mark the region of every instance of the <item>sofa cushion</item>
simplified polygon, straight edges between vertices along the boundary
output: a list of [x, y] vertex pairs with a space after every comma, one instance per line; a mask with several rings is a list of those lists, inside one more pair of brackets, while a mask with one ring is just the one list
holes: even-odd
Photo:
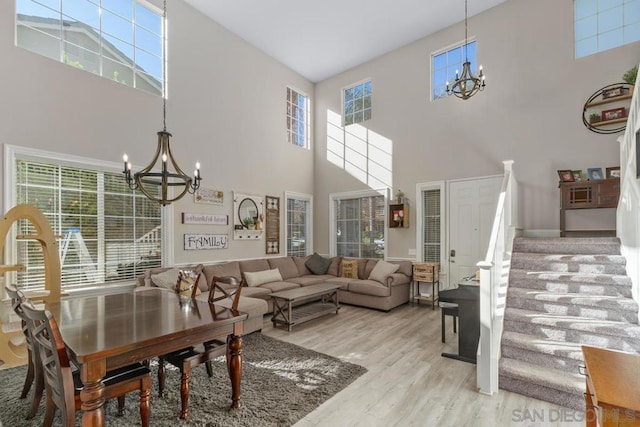
[[301, 287], [298, 284], [286, 281], [279, 281], [277, 282], [272, 282], [263, 284], [258, 288], [267, 290], [271, 293], [291, 289], [295, 289]]
[[254, 259], [250, 260], [244, 260], [239, 262], [242, 273], [249, 272], [256, 272], [263, 271], [271, 269], [271, 268], [267, 259]]
[[374, 268], [377, 263], [378, 263], [379, 259], [366, 259], [363, 261], [363, 265], [359, 265], [359, 277], [365, 279], [365, 278], [369, 278], [371, 272]]
[[331, 257], [331, 263], [326, 273], [336, 277], [340, 276], [340, 272], [339, 274], [342, 258], [341, 256]]
[[354, 280], [348, 283], [348, 290], [354, 293], [375, 296], [381, 297], [385, 297], [390, 296], [390, 288], [376, 281], [372, 280]]
[[175, 291], [178, 282], [179, 272], [182, 270], [186, 272], [192, 270], [194, 277], [201, 273], [203, 269], [203, 264], [199, 264], [191, 269], [170, 268], [160, 273], [156, 274], [151, 274], [150, 278], [153, 285], [163, 288]]
[[325, 283], [337, 284], [341, 286], [340, 289], [342, 289], [347, 290], [348, 286], [348, 284], [354, 280], [354, 279], [350, 278], [340, 277], [335, 277], [331, 276], [331, 277], [324, 280], [324, 284]]
[[[199, 283], [200, 280], [204, 280], [202, 273], [194, 270], [180, 270], [177, 283], [174, 288], [175, 292], [182, 296], [189, 297], [193, 296], [193, 290], [197, 282]], [[201, 295], [201, 290], [199, 286], [196, 290], [195, 296]]]
[[301, 286], [307, 286], [315, 284], [329, 281], [335, 279], [335, 277], [330, 275], [318, 275], [311, 274], [307, 275], [289, 279], [288, 282], [296, 283]]
[[249, 287], [258, 286], [266, 283], [275, 282], [280, 282], [283, 280], [279, 270], [277, 269], [273, 269], [255, 272], [245, 272], [244, 275], [246, 282]]
[[[247, 314], [249, 318], [257, 316], [263, 316], [268, 310], [268, 305], [266, 301], [262, 299], [243, 296], [241, 294], [238, 304], [238, 311]], [[215, 304], [227, 308], [231, 308], [233, 303], [231, 299], [226, 298], [216, 302]], [[208, 296], [205, 292], [196, 298], [198, 299], [207, 301]]]
[[[203, 272], [206, 278], [203, 282], [202, 278], [199, 285], [200, 286], [203, 291], [207, 291], [214, 277], [221, 277], [230, 276], [234, 277], [239, 280], [242, 278], [240, 267], [238, 261], [232, 261], [221, 264], [210, 265], [203, 267]], [[202, 289], [203, 283], [204, 281], [206, 288]]]
[[292, 258], [298, 269], [298, 276], [302, 276], [312, 274], [311, 272], [305, 264], [306, 262], [310, 257], [310, 256], [301, 257], [297, 256], [292, 257]]
[[390, 263], [383, 260], [379, 260], [374, 267], [368, 277], [368, 279], [376, 281], [386, 285], [386, 278], [390, 275], [394, 273], [399, 269], [400, 265]]
[[322, 275], [326, 273], [331, 263], [331, 260], [323, 257], [316, 253], [314, 253], [305, 263], [308, 269], [314, 274]]
[[293, 257], [279, 257], [277, 258], [269, 258], [268, 261], [271, 268], [273, 269], [277, 268], [279, 270], [282, 277], [285, 281], [292, 277], [296, 277], [299, 275], [298, 268], [292, 258]]
[[352, 259], [346, 260], [348, 259], [343, 259], [341, 263], [341, 277], [345, 277], [354, 279], [358, 279], [358, 260]]

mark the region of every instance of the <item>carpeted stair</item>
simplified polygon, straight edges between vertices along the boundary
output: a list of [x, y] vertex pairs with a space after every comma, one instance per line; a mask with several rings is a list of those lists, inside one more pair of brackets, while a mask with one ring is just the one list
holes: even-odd
[[631, 297], [631, 280], [626, 274], [624, 257], [620, 256], [620, 241], [616, 238], [517, 238], [514, 243], [504, 319], [499, 376], [499, 388], [584, 411], [585, 378], [577, 370], [583, 363], [581, 344], [631, 352], [640, 353], [640, 326], [638, 322], [638, 305]]

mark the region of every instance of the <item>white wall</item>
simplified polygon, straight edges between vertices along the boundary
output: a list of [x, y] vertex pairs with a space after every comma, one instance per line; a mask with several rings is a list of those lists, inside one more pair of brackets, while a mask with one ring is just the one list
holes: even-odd
[[[520, 209], [524, 230], [559, 230], [558, 169], [583, 169], [619, 165], [617, 135], [598, 135], [587, 130], [582, 123], [582, 107], [588, 97], [603, 86], [621, 81], [621, 75], [639, 61], [640, 42], [576, 60], [573, 51], [573, 2], [552, 0], [510, 0], [468, 20], [469, 35], [478, 41], [478, 58], [487, 75], [487, 89], [466, 101], [453, 97], [434, 102], [430, 101], [430, 53], [464, 40], [463, 22], [316, 85], [315, 249], [322, 253], [328, 252], [329, 239], [326, 232], [329, 213], [327, 202], [329, 193], [366, 188], [363, 184], [326, 161], [326, 132], [327, 110], [341, 113], [341, 88], [366, 78], [371, 78], [373, 86], [373, 117], [364, 126], [393, 141], [393, 186], [412, 196], [416, 183], [498, 174], [502, 172], [502, 160], [512, 159], [520, 185]], [[415, 229], [402, 229], [389, 232], [388, 257], [409, 258], [407, 250], [415, 248]], [[409, 223], [417, 224], [414, 216]]]
[[[170, 1], [168, 7], [169, 31], [167, 128], [173, 135], [172, 150], [180, 166], [190, 174], [197, 159], [202, 163], [203, 186], [225, 191], [225, 206], [195, 205], [191, 195], [172, 205], [175, 221], [175, 263], [260, 257], [265, 255], [264, 240], [253, 242], [230, 241], [228, 250], [182, 251], [183, 233], [227, 233], [232, 238], [232, 227], [180, 225], [180, 212], [224, 214], [232, 215], [232, 191], [261, 195], [283, 196], [285, 190], [311, 194], [313, 190], [313, 152], [286, 143], [286, 86], [291, 85], [313, 97], [314, 85], [221, 27], [182, 1]], [[15, 20], [14, 1], [2, 0], [0, 6], [0, 92], [0, 144], [10, 144], [117, 162], [125, 150], [136, 165], [145, 167], [156, 149], [156, 132], [162, 129], [162, 102], [161, 98], [73, 68], [17, 47], [14, 42]], [[0, 211], [5, 212], [11, 206], [4, 206], [0, 195]], [[4, 184], [0, 173], [0, 190]]]

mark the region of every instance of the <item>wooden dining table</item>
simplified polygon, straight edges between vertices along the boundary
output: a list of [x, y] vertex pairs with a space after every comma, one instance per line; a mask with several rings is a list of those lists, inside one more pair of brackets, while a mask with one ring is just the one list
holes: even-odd
[[80, 394], [83, 412], [82, 426], [104, 426], [105, 421], [103, 392], [104, 386], [102, 382], [106, 371], [215, 339], [229, 339], [228, 367], [232, 388], [231, 408], [239, 408], [241, 403], [242, 343], [243, 323], [247, 315], [234, 310], [203, 301], [182, 297], [168, 290], [157, 288], [150, 288], [139, 292], [63, 299], [56, 302], [45, 302], [45, 308], [51, 312], [57, 321], [62, 336], [71, 356], [79, 366], [83, 389]]

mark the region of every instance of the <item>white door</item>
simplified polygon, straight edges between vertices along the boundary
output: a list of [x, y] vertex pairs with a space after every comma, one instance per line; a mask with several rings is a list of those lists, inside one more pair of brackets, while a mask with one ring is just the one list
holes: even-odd
[[448, 195], [449, 207], [448, 211], [449, 249], [448, 257], [449, 265], [448, 283], [449, 287], [456, 285], [462, 278], [474, 275], [477, 269], [476, 264], [485, 258], [495, 214], [503, 176], [477, 179], [457, 181], [450, 181], [448, 187]]

